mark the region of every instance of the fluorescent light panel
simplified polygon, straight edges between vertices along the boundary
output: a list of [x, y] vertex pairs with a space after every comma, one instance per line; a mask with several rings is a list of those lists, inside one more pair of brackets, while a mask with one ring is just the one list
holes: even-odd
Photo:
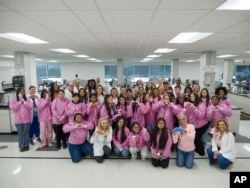
[[233, 55], [227, 54], [229, 55], [225, 55], [217, 56], [217, 58], [221, 58], [234, 57], [238, 55]]
[[250, 10], [250, 1], [248, 0], [228, 0], [216, 9], [220, 10]]
[[74, 51], [69, 49], [59, 48], [57, 49], [51, 49], [49, 50], [54, 51], [60, 53], [67, 53], [65, 54], [73, 53], [77, 53]]
[[21, 33], [3, 33], [5, 34], [0, 34], [0, 37], [5, 38], [11, 40], [13, 40], [19, 42], [30, 44], [39, 44], [48, 43], [48, 42], [40, 40], [41, 39], [35, 38], [34, 37]]
[[0, 57], [13, 58], [15, 57], [12, 55], [0, 55]]
[[248, 53], [250, 53], [250, 51], [245, 52]]
[[176, 49], [162, 48], [160, 48], [156, 50], [155, 49], [154, 53], [169, 53], [176, 50]]
[[214, 33], [206, 33], [192, 32], [189, 32], [185, 33], [181, 33], [168, 42], [169, 43], [193, 43], [204, 38], [209, 36]]
[[42, 61], [43, 59], [36, 58], [35, 60], [38, 61]]
[[97, 61], [99, 59], [93, 58], [89, 58], [86, 60]]
[[50, 60], [47, 62], [59, 62], [55, 60], [54, 60]]
[[161, 55], [149, 55], [146, 57], [151, 58], [157, 58], [163, 56]]
[[152, 58], [145, 58], [142, 60], [146, 61], [150, 61], [154, 59]]
[[90, 56], [84, 55], [73, 55], [74, 57], [83, 58], [88, 58]]

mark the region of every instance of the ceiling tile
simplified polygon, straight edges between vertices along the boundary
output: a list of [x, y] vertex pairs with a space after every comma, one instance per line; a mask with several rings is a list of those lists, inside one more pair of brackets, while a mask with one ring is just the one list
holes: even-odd
[[42, 32], [47, 32], [48, 30], [48, 29], [30, 20], [25, 17], [21, 16], [21, 15], [14, 12], [0, 12], [0, 25], [4, 25], [7, 29], [8, 28], [10, 29], [6, 32], [20, 32], [28, 34], [29, 32], [33, 32], [37, 31]]
[[208, 32], [218, 32], [223, 31], [223, 30], [245, 21], [246, 19], [247, 21], [250, 17], [250, 11], [215, 11], [208, 14], [208, 15], [201, 19], [196, 23], [187, 29], [187, 31]]
[[62, 2], [61, 0], [24, 0], [1, 0], [1, 2], [0, 3], [6, 6], [7, 7], [12, 8], [10, 9], [20, 11], [25, 10], [33, 10], [31, 11], [38, 10], [66, 10], [67, 8]]
[[111, 32], [145, 32], [153, 13], [153, 11], [150, 11], [147, 10], [143, 11], [102, 11], [104, 18]]
[[180, 10], [176, 11], [158, 10], [155, 15], [150, 25], [149, 32], [180, 32], [184, 30], [189, 26], [196, 22], [198, 20], [203, 16], [209, 12], [207, 11], [202, 11], [198, 10], [194, 11]]
[[63, 0], [63, 3], [64, 1], [66, 5], [71, 9], [77, 9], [75, 10], [84, 9], [97, 9], [95, 4], [93, 0]]
[[233, 26], [223, 31], [224, 32], [248, 32], [249, 34], [250, 30], [250, 20], [245, 21], [247, 22], [243, 22]]
[[76, 14], [80, 19], [86, 26], [90, 31], [95, 32], [108, 32], [108, 31], [105, 25], [101, 16], [100, 15], [99, 11], [90, 11], [86, 10], [88, 11], [74, 11]]
[[186, 1], [180, 0], [162, 0], [160, 4], [159, 9], [167, 9], [172, 10], [170, 9], [188, 10], [195, 10], [199, 9], [204, 10], [214, 9], [218, 7], [220, 5], [226, 1], [224, 0], [190, 0]]
[[156, 8], [159, 1], [159, 0], [123, 0], [96, 0], [97, 3], [100, 9], [104, 9], [115, 10], [119, 9], [123, 10], [130, 9], [132, 10], [137, 9], [141, 10], [144, 9], [154, 9]]
[[25, 11], [27, 12], [20, 12], [24, 15], [28, 17], [38, 23], [41, 24], [50, 29], [57, 32], [83, 32], [87, 31], [87, 30], [75, 16], [69, 11], [38, 11], [34, 12], [28, 11], [30, 12]]

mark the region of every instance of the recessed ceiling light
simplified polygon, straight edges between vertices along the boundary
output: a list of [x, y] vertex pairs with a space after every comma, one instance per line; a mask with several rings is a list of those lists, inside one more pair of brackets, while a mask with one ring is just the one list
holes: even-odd
[[35, 38], [34, 37], [21, 33], [3, 33], [5, 34], [0, 34], [0, 37], [12, 40], [19, 42], [30, 44], [39, 44], [48, 43], [48, 42], [40, 40], [41, 39]]
[[150, 61], [154, 59], [152, 58], [145, 58], [142, 60], [146, 61]]
[[176, 50], [176, 49], [162, 48], [160, 48], [156, 50], [155, 49], [154, 53], [169, 53]]
[[42, 61], [43, 59], [36, 58], [35, 60], [38, 61]]
[[98, 60], [95, 62], [104, 62], [102, 60]]
[[65, 54], [73, 53], [77, 53], [74, 51], [69, 49], [59, 48], [57, 49], [51, 49], [49, 50], [54, 51], [60, 53], [67, 53]]
[[99, 59], [93, 58], [88, 58], [87, 60], [95, 61]]
[[230, 57], [234, 57], [238, 55], [231, 55], [227, 54], [229, 55], [221, 55], [216, 57], [219, 58], [223, 58]]
[[12, 55], [0, 55], [2, 57], [10, 58], [14, 58], [14, 56]]
[[186, 33], [181, 33], [168, 42], [169, 43], [193, 43], [204, 38], [209, 36], [213, 34], [214, 33], [206, 33], [192, 32], [188, 32]]
[[50, 60], [47, 62], [59, 62], [55, 60], [54, 60]]
[[73, 55], [74, 57], [83, 58], [88, 58], [90, 56], [84, 55]]
[[187, 62], [195, 62], [197, 60], [186, 60], [188, 61], [184, 61]]
[[216, 9], [220, 10], [250, 10], [250, 1], [248, 0], [228, 0]]
[[155, 58], [163, 56], [161, 55], [149, 55], [146, 57], [151, 58]]
[[250, 53], [250, 51], [245, 52], [248, 53]]
[[234, 60], [234, 62], [242, 62], [244, 60], [236, 59], [238, 60]]

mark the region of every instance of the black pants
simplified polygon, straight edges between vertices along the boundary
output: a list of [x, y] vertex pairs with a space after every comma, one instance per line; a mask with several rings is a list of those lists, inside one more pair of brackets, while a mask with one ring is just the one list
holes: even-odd
[[205, 150], [204, 145], [202, 141], [202, 137], [204, 133], [205, 133], [209, 126], [209, 123], [207, 123], [207, 124], [200, 128], [195, 129], [196, 133], [194, 142], [195, 146], [195, 152], [196, 152], [200, 155], [202, 156], [205, 155]]
[[53, 124], [53, 128], [55, 132], [56, 136], [57, 147], [61, 147], [61, 140], [63, 143], [63, 145], [66, 145], [66, 135], [63, 131], [63, 124], [57, 125]]
[[170, 158], [169, 157], [163, 160], [155, 159], [156, 158], [151, 158], [152, 164], [154, 167], [162, 166], [160, 167], [165, 168], [167, 168], [169, 165], [169, 160]]

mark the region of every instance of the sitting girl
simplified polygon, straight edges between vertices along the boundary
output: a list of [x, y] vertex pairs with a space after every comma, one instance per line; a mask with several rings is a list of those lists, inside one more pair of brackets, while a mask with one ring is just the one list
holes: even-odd
[[122, 155], [120, 156], [127, 157], [129, 154], [129, 145], [128, 140], [130, 132], [128, 128], [125, 125], [125, 117], [123, 116], [119, 116], [116, 120], [116, 124], [114, 130], [113, 136], [114, 152], [119, 155], [120, 154]]
[[235, 139], [232, 133], [230, 132], [229, 127], [226, 121], [226, 120], [221, 119], [216, 122], [215, 126], [211, 131], [212, 135], [212, 141], [211, 139], [212, 146], [207, 149], [207, 152], [209, 160], [210, 165], [212, 165], [216, 162], [218, 162], [220, 168], [224, 170], [225, 169], [230, 169], [232, 166], [233, 162], [236, 157], [235, 140]]
[[166, 122], [164, 118], [163, 117], [158, 119], [156, 125], [153, 129], [151, 133], [150, 143], [151, 147], [152, 162], [153, 166], [157, 167], [160, 166], [163, 168], [167, 168], [169, 164], [170, 154], [171, 156], [171, 150], [172, 140], [171, 135], [169, 131], [166, 126]]
[[107, 118], [100, 118], [99, 123], [91, 137], [90, 141], [93, 145], [94, 151], [94, 156], [97, 162], [99, 163], [103, 162], [104, 158], [104, 154], [108, 158], [111, 152], [112, 131], [112, 129]]
[[92, 122], [90, 122], [83, 120], [83, 115], [80, 113], [76, 113], [74, 116], [74, 121], [75, 122], [66, 124], [63, 126], [63, 130], [65, 133], [69, 133], [70, 131], [70, 134], [68, 142], [68, 147], [72, 162], [76, 163], [80, 161], [82, 156], [82, 154], [87, 155], [93, 154], [91, 153], [93, 152], [92, 145], [87, 141], [86, 137], [87, 139], [88, 130], [94, 129], [93, 128], [94, 126]]
[[132, 159], [136, 159], [137, 157], [137, 152], [141, 152], [141, 159], [144, 160], [148, 155], [148, 143], [150, 139], [150, 136], [146, 128], [141, 128], [138, 122], [134, 122], [132, 125], [132, 130], [130, 134], [129, 139], [130, 152], [132, 155]]

